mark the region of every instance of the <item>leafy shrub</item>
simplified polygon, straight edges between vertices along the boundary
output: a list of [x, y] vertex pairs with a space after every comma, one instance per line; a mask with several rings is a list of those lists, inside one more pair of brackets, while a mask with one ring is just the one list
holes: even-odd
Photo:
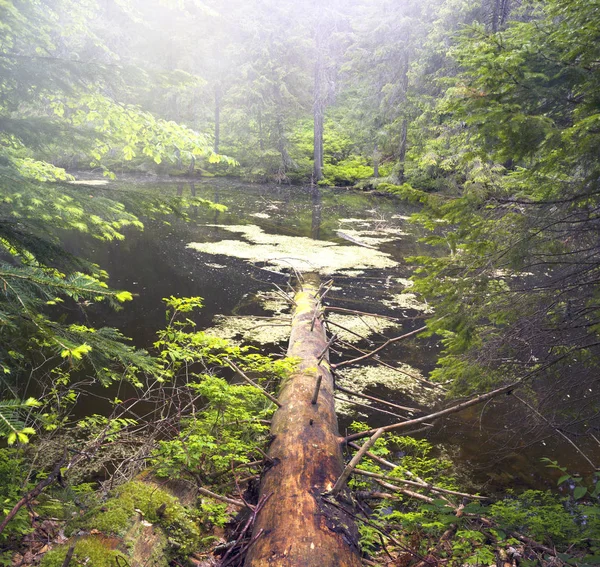
[[573, 544], [580, 544], [587, 539], [599, 540], [600, 536], [600, 507], [582, 504], [574, 504], [569, 500], [547, 491], [528, 490], [517, 497], [511, 497], [495, 503], [490, 506], [490, 515], [504, 528], [525, 533], [534, 539], [552, 545], [562, 546]]

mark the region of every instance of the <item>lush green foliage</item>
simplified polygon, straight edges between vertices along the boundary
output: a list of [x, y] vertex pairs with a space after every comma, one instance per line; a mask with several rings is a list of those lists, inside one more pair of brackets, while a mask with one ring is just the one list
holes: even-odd
[[[166, 301], [169, 307], [170, 324], [159, 335], [159, 339], [155, 344], [161, 358], [168, 364], [169, 372], [174, 376], [185, 376], [185, 383], [196, 399], [202, 400], [202, 410], [194, 413], [182, 422], [180, 431], [174, 439], [161, 441], [154, 457], [154, 466], [159, 476], [172, 477], [190, 476], [202, 480], [226, 473], [231, 469], [232, 463], [241, 464], [250, 462], [255, 449], [266, 441], [269, 429], [267, 421], [274, 411], [274, 404], [266, 398], [261, 390], [251, 385], [231, 383], [216, 374], [219, 370], [238, 368], [258, 383], [272, 387], [288, 375], [293, 367], [293, 361], [286, 359], [273, 359], [253, 352], [252, 348], [231, 345], [225, 340], [194, 330], [190, 319], [176, 320], [183, 314], [198, 306], [199, 298], [171, 298]], [[201, 367], [196, 371], [193, 365], [201, 362]]]
[[[441, 125], [422, 147], [413, 183], [393, 189], [402, 195], [423, 202], [424, 209], [415, 219], [432, 232], [427, 241], [437, 247], [441, 255], [416, 258], [418, 276], [414, 289], [427, 297], [437, 312], [428, 322], [429, 329], [441, 336], [445, 351], [432, 378], [453, 383], [455, 391], [472, 391], [527, 375], [552, 379], [554, 394], [543, 397], [550, 408], [559, 404], [565, 415], [587, 428], [587, 417], [596, 411], [594, 381], [598, 360], [598, 316], [597, 279], [599, 266], [596, 245], [599, 171], [597, 157], [600, 140], [597, 128], [598, 52], [597, 14], [589, 3], [554, 1], [525, 3], [516, 21], [507, 23], [503, 31], [491, 32], [478, 23], [466, 28], [450, 52], [460, 69], [435, 109]], [[574, 399], [589, 399], [591, 409], [584, 416], [566, 395], [566, 388]], [[567, 370], [578, 375], [578, 384], [561, 380]], [[573, 36], [575, 28], [585, 30], [576, 42]], [[426, 177], [431, 181], [422, 188], [416, 185]]]

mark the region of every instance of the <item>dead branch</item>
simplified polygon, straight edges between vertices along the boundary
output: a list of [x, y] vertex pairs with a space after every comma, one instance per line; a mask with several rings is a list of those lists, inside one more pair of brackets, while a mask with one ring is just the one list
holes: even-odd
[[379, 403], [405, 411], [414, 412], [421, 411], [418, 409], [409, 407], [401, 406], [397, 404], [372, 396], [362, 393], [354, 392], [336, 383], [335, 386], [336, 389], [349, 395], [362, 398]]
[[[384, 432], [407, 428], [411, 426], [428, 422], [452, 414], [494, 398], [504, 393], [510, 392], [521, 385], [524, 379], [520, 379], [515, 382], [492, 391], [475, 397], [440, 411], [424, 416], [410, 420], [389, 425], [382, 428]], [[342, 442], [354, 441], [366, 437], [372, 437], [379, 429], [373, 429], [349, 435]]]
[[404, 321], [404, 318], [395, 317], [372, 313], [349, 309], [330, 306], [325, 306], [324, 309], [326, 311], [332, 311], [344, 313], [360, 315], [396, 321]]
[[331, 366], [335, 369], [348, 365], [356, 363], [364, 360], [370, 358], [391, 344], [395, 343], [402, 340], [409, 338], [425, 330], [428, 327], [424, 326], [403, 335], [389, 339], [384, 343], [372, 351], [360, 357], [355, 358], [348, 361], [343, 361], [339, 363]]
[[329, 493], [331, 496], [336, 496], [344, 486], [349, 476], [368, 450], [372, 447], [379, 437], [385, 432], [384, 428], [378, 428], [375, 432], [362, 446], [345, 468], [333, 487]]
[[232, 505], [237, 507], [244, 508], [248, 507], [252, 510], [253, 508], [249, 505], [243, 502], [220, 495], [202, 487], [198, 487], [198, 492], [204, 495], [209, 497]]
[[225, 362], [239, 375], [247, 382], [251, 385], [260, 390], [262, 394], [279, 407], [282, 407], [279, 401], [265, 390], [248, 377], [238, 366], [229, 359], [225, 358]]
[[391, 478], [387, 476], [356, 468], [355, 468], [353, 472], [360, 475], [383, 480], [390, 480], [411, 486], [420, 487], [435, 493], [440, 493], [458, 496], [460, 497], [479, 500], [489, 500], [489, 498], [481, 496], [455, 491], [434, 486], [424, 481], [422, 482], [400, 479], [395, 477]]
[[389, 539], [395, 545], [419, 560], [426, 560], [422, 556], [412, 550], [404, 545], [384, 528], [369, 520], [361, 517], [348, 510], [337, 502], [333, 500], [323, 497], [323, 500], [329, 504], [339, 509], [355, 519], [363, 523], [372, 527]]
[[[431, 382], [423, 378], [421, 378], [394, 366], [382, 360], [378, 355], [374, 357], [378, 364], [387, 368], [395, 372], [405, 375], [414, 380], [428, 385], [429, 386], [435, 387], [441, 390], [445, 390], [442, 384], [436, 383]], [[352, 344], [338, 339], [339, 344], [351, 348], [356, 351], [364, 355], [370, 354]]]
[[538, 411], [525, 400], [514, 394], [515, 399], [516, 399], [523, 404], [532, 412], [539, 418], [543, 421], [557, 433], [573, 447], [592, 467], [596, 471], [600, 470], [582, 450], [565, 434], [559, 429], [547, 418]]
[[327, 356], [329, 350], [332, 345], [336, 340], [338, 335], [337, 334], [333, 334], [333, 335], [317, 358], [317, 364], [320, 364], [323, 359]]
[[77, 541], [77, 538], [74, 543], [71, 544], [65, 556], [65, 558], [62, 564], [62, 567], [69, 567], [70, 564], [73, 556]]
[[375, 406], [364, 404], [343, 398], [334, 395], [334, 399], [357, 406], [365, 408], [369, 410], [390, 415], [399, 419], [409, 420], [409, 418], [394, 413], [389, 411], [378, 408]]
[[79, 462], [84, 459], [89, 459], [100, 447], [106, 436], [108, 430], [108, 426], [100, 433], [86, 451], [80, 451], [67, 461], [66, 454], [55, 466], [51, 473], [46, 478], [42, 480], [30, 491], [21, 498], [8, 513], [4, 519], [0, 524], [0, 535], [9, 523], [16, 515], [23, 506], [28, 505], [49, 486], [56, 481], [62, 482], [62, 469], [69, 470]]
[[[344, 326], [329, 320], [327, 320], [327, 326], [332, 325], [341, 329], [353, 335], [362, 340], [372, 343], [368, 338], [361, 335], [351, 330]], [[332, 369], [334, 366], [336, 365], [332, 365]]]

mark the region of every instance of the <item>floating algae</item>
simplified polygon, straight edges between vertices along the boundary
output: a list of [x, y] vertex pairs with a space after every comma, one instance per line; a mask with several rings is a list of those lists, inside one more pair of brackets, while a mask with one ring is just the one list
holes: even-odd
[[216, 269], [223, 269], [227, 267], [228, 266], [220, 264], [214, 263], [205, 263], [205, 266]]
[[411, 280], [406, 278], [396, 278], [395, 281], [400, 284], [402, 285], [406, 288], [412, 287], [414, 284], [415, 283]]
[[364, 231], [345, 229], [344, 232], [337, 231], [338, 236], [347, 240], [363, 243], [368, 246], [374, 247], [381, 244], [397, 240], [399, 236], [396, 237], [380, 236], [380, 232], [368, 230]]
[[277, 318], [269, 319], [259, 318], [248, 316], [224, 316], [220, 315], [215, 318], [216, 325], [206, 330], [205, 334], [229, 340], [233, 343], [239, 344], [251, 342], [261, 344], [277, 344], [288, 340], [291, 328], [291, 319]]
[[273, 292], [258, 291], [255, 296], [262, 308], [275, 314], [279, 315], [285, 312], [290, 312], [290, 301], [286, 301], [279, 293]]
[[[357, 393], [364, 393], [373, 388], [384, 388], [394, 392], [393, 400], [397, 400], [399, 396], [411, 403], [422, 406], [432, 406], [440, 399], [440, 393], [438, 389], [423, 383], [424, 378], [420, 371], [406, 364], [402, 364], [395, 370], [381, 366], [371, 366], [343, 369], [339, 371], [337, 382], [342, 386]], [[344, 399], [336, 400], [336, 410], [343, 415], [349, 415], [364, 414], [362, 410], [358, 411], [351, 401], [357, 399], [340, 392], [336, 396]], [[360, 400], [360, 404], [370, 404], [365, 400]], [[399, 411], [410, 417], [410, 412]], [[381, 394], [374, 394], [384, 398]]]
[[393, 309], [415, 310], [425, 313], [432, 313], [433, 309], [426, 303], [418, 301], [415, 294], [411, 293], [402, 293], [400, 294], [391, 295], [381, 301], [385, 305]]
[[284, 314], [285, 311], [289, 311], [291, 305], [276, 293], [259, 291], [254, 298], [262, 308], [273, 313], [273, 318], [263, 318], [251, 316], [228, 316], [220, 315], [215, 318], [215, 325], [205, 331], [206, 334], [229, 340], [234, 343], [251, 342], [261, 344], [277, 344], [288, 340], [291, 328], [291, 317]]
[[365, 274], [366, 273], [362, 270], [343, 270], [341, 273], [342, 275], [350, 277], [358, 277]]
[[326, 320], [331, 324], [331, 333], [337, 334], [340, 340], [350, 343], [359, 343], [361, 340], [375, 334], [380, 334], [387, 329], [397, 326], [399, 324], [392, 320], [384, 318], [372, 316], [346, 315], [335, 313], [329, 313]]
[[205, 253], [237, 257], [252, 262], [263, 262], [272, 268], [280, 271], [285, 268], [292, 268], [299, 271], [317, 271], [321, 273], [330, 273], [343, 269], [389, 268], [398, 265], [389, 255], [376, 250], [368, 249], [358, 246], [341, 246], [335, 243], [320, 241], [305, 237], [267, 234], [260, 227], [253, 225], [209, 225], [241, 235], [246, 240], [223, 240], [218, 242], [190, 243], [186, 247]]
[[101, 186], [108, 185], [109, 181], [105, 179], [88, 179], [90, 180], [82, 179], [78, 179], [74, 180], [69, 181], [70, 184], [88, 186], [94, 187], [95, 186]]

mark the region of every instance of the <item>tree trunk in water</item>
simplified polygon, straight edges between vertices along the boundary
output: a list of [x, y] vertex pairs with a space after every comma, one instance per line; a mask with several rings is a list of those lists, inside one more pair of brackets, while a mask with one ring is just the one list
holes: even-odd
[[[333, 396], [333, 380], [327, 360], [327, 343], [318, 295], [319, 289], [318, 276], [306, 276], [302, 289], [295, 296], [296, 307], [294, 312], [288, 354], [301, 359], [298, 368], [282, 387], [279, 398], [281, 406], [273, 416], [271, 432], [274, 438], [269, 451], [273, 464], [263, 475], [260, 492], [262, 498], [269, 498], [258, 515], [254, 528], [255, 542], [248, 552], [245, 565], [252, 567], [359, 567], [361, 563], [357, 545], [357, 530], [351, 519], [325, 501], [321, 495], [332, 488], [343, 469], [343, 463]], [[312, 403], [318, 379], [320, 383], [316, 404]], [[324, 353], [324, 357], [320, 365], [317, 360]]]

